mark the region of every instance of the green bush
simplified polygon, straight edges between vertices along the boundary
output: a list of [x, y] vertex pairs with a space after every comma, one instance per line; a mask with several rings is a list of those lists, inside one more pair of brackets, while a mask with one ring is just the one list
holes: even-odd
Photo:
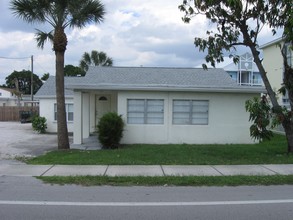
[[98, 138], [100, 142], [104, 148], [118, 148], [119, 146], [120, 141], [123, 136], [124, 123], [122, 118], [121, 116], [114, 112], [110, 112], [105, 114], [104, 114], [100, 120], [97, 126]]
[[45, 133], [47, 128], [47, 124], [46, 121], [47, 121], [45, 117], [35, 116], [34, 116], [32, 120], [32, 126], [33, 130], [34, 130], [40, 133]]

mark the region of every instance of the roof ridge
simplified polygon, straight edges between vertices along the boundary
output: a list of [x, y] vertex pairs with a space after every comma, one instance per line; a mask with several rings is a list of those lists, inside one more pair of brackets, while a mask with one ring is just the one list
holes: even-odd
[[[144, 69], [142, 68], [148, 69], [146, 68], [152, 69], [150, 68], [157, 69], [195, 69], [195, 70], [199, 69], [203, 70], [203, 68], [201, 67], [169, 67], [153, 66], [110, 66], [112, 67], [106, 66], [89, 66], [89, 68], [126, 68], [124, 69], [131, 68], [140, 68]], [[222, 68], [208, 68], [211, 69], [224, 69]]]

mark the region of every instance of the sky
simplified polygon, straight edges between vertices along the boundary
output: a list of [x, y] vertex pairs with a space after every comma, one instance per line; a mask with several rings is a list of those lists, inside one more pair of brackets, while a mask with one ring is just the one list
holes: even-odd
[[[66, 32], [68, 40], [68, 44], [65, 56], [65, 65], [70, 65], [78, 66], [83, 53], [95, 50], [104, 52], [114, 60], [114, 66], [126, 66], [130, 67], [134, 66], [155, 67], [199, 67], [204, 61], [204, 54], [199, 52], [195, 47], [193, 43], [195, 36], [200, 37], [205, 37], [206, 30], [213, 28], [209, 22], [203, 17], [195, 17], [189, 24], [185, 24], [181, 19], [184, 14], [177, 8], [183, 0], [118, 0], [102, 0], [106, 10], [106, 14], [103, 23], [88, 25], [82, 29], [67, 29]], [[28, 24], [13, 15], [9, 7], [9, 0], [0, 0], [0, 85], [5, 84], [5, 78], [14, 71], [31, 70], [31, 56], [33, 56], [33, 70], [40, 78], [45, 72], [55, 76], [55, 56], [50, 43], [46, 44], [43, 50], [37, 48], [35, 38], [35, 29], [50, 31], [50, 27], [38, 24]], [[261, 42], [265, 43], [273, 39], [270, 32], [265, 30], [261, 36], [262, 38]]]

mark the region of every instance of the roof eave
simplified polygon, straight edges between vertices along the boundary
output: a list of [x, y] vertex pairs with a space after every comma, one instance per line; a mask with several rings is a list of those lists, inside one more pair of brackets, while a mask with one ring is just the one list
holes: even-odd
[[[35, 94], [34, 98], [37, 99], [56, 99], [56, 95], [40, 95], [36, 96]], [[65, 98], [74, 98], [74, 96], [72, 95], [65, 95]]]
[[281, 38], [278, 38], [272, 41], [268, 42], [264, 44], [259, 47], [261, 49], [267, 48], [268, 47], [279, 43], [283, 41], [284, 40], [283, 37], [279, 37]]
[[115, 85], [117, 86], [111, 85], [101, 85], [97, 86], [97, 85], [93, 86], [89, 85], [71, 85], [66, 88], [71, 89], [75, 91], [80, 91], [101, 90], [124, 91], [168, 91], [189, 92], [187, 91], [194, 92], [206, 92], [213, 93], [211, 92], [224, 93], [252, 93], [256, 94], [261, 93], [265, 93], [266, 91], [264, 87], [240, 87], [242, 86], [236, 87], [188, 87], [162, 86], [127, 86]]

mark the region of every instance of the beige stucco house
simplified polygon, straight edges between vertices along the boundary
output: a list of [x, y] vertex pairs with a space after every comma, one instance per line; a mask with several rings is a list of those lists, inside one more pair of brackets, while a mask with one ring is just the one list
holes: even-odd
[[[167, 143], [209, 144], [244, 143], [254, 143], [249, 134], [249, 115], [245, 110], [245, 101], [264, 92], [264, 87], [240, 86], [222, 69], [210, 69], [206, 71], [202, 69], [188, 68], [162, 68], [140, 67], [91, 67], [85, 77], [70, 77], [65, 79], [66, 85], [66, 102], [68, 126], [69, 131], [73, 133], [73, 144], [80, 144], [95, 131], [97, 123], [103, 114], [110, 111], [114, 111], [121, 115], [126, 125], [122, 142], [127, 144], [138, 143], [162, 144]], [[35, 96], [40, 100], [40, 115], [48, 118], [48, 132], [56, 132], [56, 111], [55, 88], [55, 78], [51, 76]]]
[[[283, 84], [283, 75], [284, 69], [283, 58], [281, 52], [280, 46], [284, 46], [284, 42], [282, 38], [278, 38], [265, 44], [260, 47], [263, 51], [263, 64], [267, 73], [269, 80], [274, 91], [278, 94], [278, 91], [281, 87], [282, 82]], [[289, 45], [290, 44], [285, 44], [285, 52], [287, 59], [289, 65], [293, 65], [293, 61], [292, 50]], [[280, 94], [279, 93], [278, 98], [279, 104], [285, 106], [289, 104], [288, 96], [286, 95], [284, 96]]]

